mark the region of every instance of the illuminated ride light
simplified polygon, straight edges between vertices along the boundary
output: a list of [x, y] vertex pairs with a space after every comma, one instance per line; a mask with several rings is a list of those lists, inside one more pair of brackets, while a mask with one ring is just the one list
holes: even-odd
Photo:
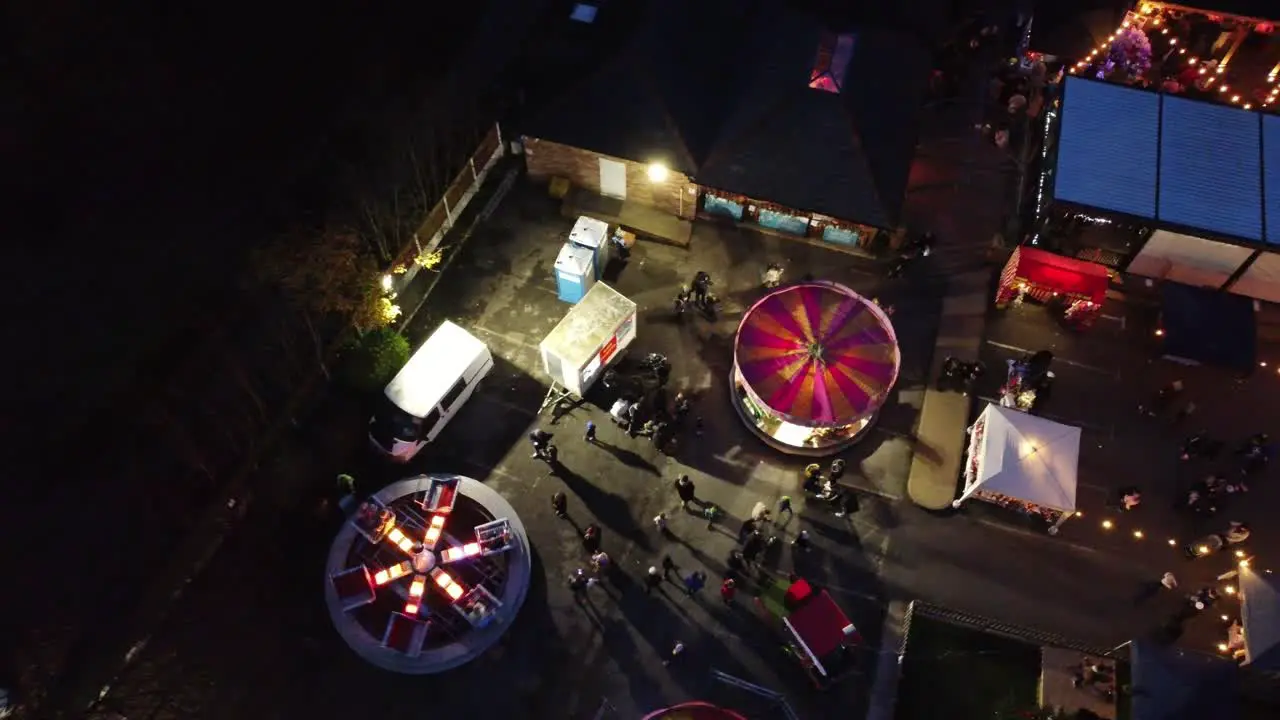
[[404, 561], [374, 573], [373, 580], [375, 586], [383, 586], [409, 574], [412, 569], [410, 561]]
[[449, 564], [464, 559], [477, 556], [481, 553], [481, 547], [479, 542], [472, 542], [459, 546], [451, 547], [446, 549], [442, 552], [441, 559], [442, 563]]
[[398, 527], [392, 527], [386, 536], [386, 539], [398, 547], [404, 552], [410, 554], [414, 552], [414, 548], [415, 542], [411, 539]]
[[438, 568], [431, 571], [431, 576], [436, 585], [448, 595], [451, 601], [455, 602], [461, 598], [465, 593], [465, 589], [453, 579], [451, 575], [442, 569]]
[[446, 517], [443, 515], [434, 515], [431, 519], [424, 537], [424, 544], [427, 548], [434, 549], [437, 545], [443, 533]]

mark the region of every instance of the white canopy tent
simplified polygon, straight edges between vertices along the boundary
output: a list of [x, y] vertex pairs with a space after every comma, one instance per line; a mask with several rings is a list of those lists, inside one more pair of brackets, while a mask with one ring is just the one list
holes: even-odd
[[952, 505], [957, 507], [976, 494], [981, 498], [984, 493], [1003, 495], [1025, 503], [1058, 511], [1062, 516], [1049, 532], [1056, 533], [1058, 525], [1075, 512], [1081, 429], [1012, 409], [989, 404], [970, 429], [969, 459], [966, 465], [964, 492]]

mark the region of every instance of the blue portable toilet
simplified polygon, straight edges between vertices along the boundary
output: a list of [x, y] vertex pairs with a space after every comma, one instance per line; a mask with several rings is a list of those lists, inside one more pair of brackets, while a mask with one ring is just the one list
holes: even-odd
[[594, 256], [594, 278], [599, 281], [609, 260], [609, 225], [604, 221], [580, 215], [569, 235], [569, 243], [591, 250]]
[[596, 281], [593, 251], [570, 243], [564, 243], [555, 263], [555, 271], [558, 297], [562, 301], [575, 304], [581, 300]]

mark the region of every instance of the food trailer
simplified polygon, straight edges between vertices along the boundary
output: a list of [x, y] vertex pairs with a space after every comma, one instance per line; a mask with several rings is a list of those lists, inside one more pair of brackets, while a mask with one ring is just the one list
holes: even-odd
[[607, 367], [623, 353], [636, 337], [636, 304], [606, 284], [597, 282], [544, 339], [539, 346], [544, 368], [551, 380], [551, 386], [541, 409], [551, 406], [568, 397], [582, 398]]

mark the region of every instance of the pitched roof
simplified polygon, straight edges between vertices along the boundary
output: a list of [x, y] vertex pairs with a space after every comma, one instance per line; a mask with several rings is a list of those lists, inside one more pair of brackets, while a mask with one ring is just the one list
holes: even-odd
[[[735, 60], [742, 49], [739, 37], [746, 29], [747, 16], [743, 0], [701, 0], [695, 4], [679, 0], [652, 0], [639, 29], [595, 69], [567, 82], [567, 87], [523, 125], [524, 134], [639, 162], [660, 161], [685, 174], [694, 175], [715, 138], [721, 116], [733, 86]], [[602, 17], [613, 10], [607, 4], [600, 9]]]
[[919, 114], [931, 61], [923, 46], [888, 30], [864, 29], [853, 36], [853, 50], [839, 94], [810, 89], [808, 82], [825, 28], [816, 18], [783, 11], [760, 15], [748, 55], [756, 59], [752, 73], [738, 81], [742, 91], [697, 179], [700, 184], [804, 210], [885, 227], [895, 226], [901, 211], [911, 162], [915, 153]]
[[808, 84], [825, 27], [818, 19], [785, 8], [776, 0], [652, 0], [647, 21], [618, 52], [561, 94], [525, 123], [524, 134], [641, 162], [661, 161], [706, 186], [804, 210], [885, 227], [896, 225], [916, 144], [917, 118], [930, 66], [929, 54], [915, 41], [890, 31], [869, 29], [857, 33], [841, 94], [811, 89]]

